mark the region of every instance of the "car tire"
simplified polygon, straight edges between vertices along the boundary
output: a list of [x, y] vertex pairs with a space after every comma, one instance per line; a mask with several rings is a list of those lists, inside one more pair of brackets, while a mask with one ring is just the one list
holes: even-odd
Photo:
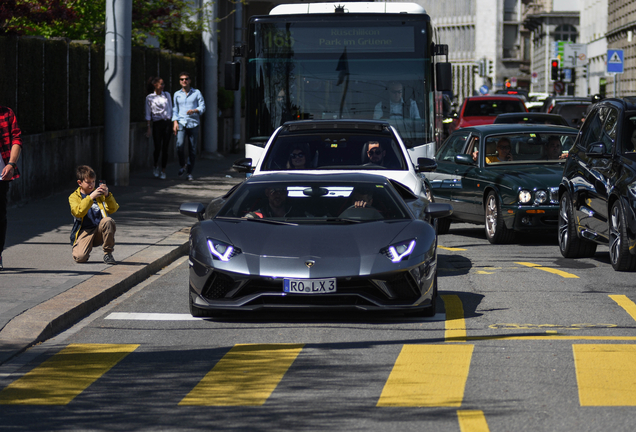
[[444, 217], [446, 218], [437, 219], [437, 231], [438, 235], [447, 234], [448, 234], [450, 227], [451, 223], [451, 219], [448, 217]]
[[594, 256], [597, 247], [596, 243], [578, 237], [576, 228], [574, 224], [574, 214], [571, 199], [567, 192], [561, 196], [559, 203], [558, 232], [558, 239], [560, 251], [563, 257], [568, 258], [581, 258]]
[[193, 317], [202, 318], [207, 318], [212, 317], [215, 315], [212, 311], [205, 309], [200, 308], [194, 305], [191, 292], [190, 294], [189, 292], [189, 306], [190, 312]]
[[492, 190], [488, 195], [486, 200], [484, 212], [485, 220], [485, 233], [488, 240], [491, 244], [502, 244], [511, 242], [514, 238], [514, 231], [506, 227], [503, 219], [503, 215], [501, 209], [501, 205], [496, 193]]
[[612, 206], [610, 216], [608, 221], [609, 227], [609, 248], [610, 260], [613, 268], [617, 271], [634, 271], [636, 268], [636, 256], [629, 253], [629, 243], [627, 233], [627, 228], [624, 213], [620, 201], [616, 201]]

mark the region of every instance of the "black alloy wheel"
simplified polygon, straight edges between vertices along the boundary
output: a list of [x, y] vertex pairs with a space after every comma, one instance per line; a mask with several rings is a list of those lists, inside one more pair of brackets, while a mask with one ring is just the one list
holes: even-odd
[[488, 240], [491, 244], [502, 244], [511, 242], [514, 238], [514, 231], [506, 227], [503, 219], [503, 215], [501, 209], [501, 205], [496, 193], [492, 190], [487, 197], [485, 205], [485, 233]]
[[558, 234], [558, 239], [560, 251], [563, 257], [568, 258], [576, 258], [591, 257], [595, 255], [597, 244], [588, 240], [579, 238], [576, 231], [576, 227], [574, 223], [573, 209], [571, 199], [566, 191], [562, 196], [559, 203]]
[[609, 221], [609, 248], [610, 260], [613, 268], [617, 271], [634, 271], [636, 268], [636, 256], [629, 253], [629, 244], [624, 213], [620, 201], [616, 201], [612, 206]]

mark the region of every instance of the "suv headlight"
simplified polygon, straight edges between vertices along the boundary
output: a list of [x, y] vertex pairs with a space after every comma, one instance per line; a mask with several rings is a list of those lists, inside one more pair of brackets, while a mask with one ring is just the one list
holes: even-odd
[[233, 257], [241, 253], [240, 249], [226, 243], [215, 240], [209, 239], [207, 241], [210, 252], [213, 258], [222, 261], [227, 262]]
[[411, 254], [414, 249], [416, 244], [416, 239], [411, 239], [413, 240], [408, 240], [397, 243], [394, 244], [382, 249], [380, 252], [387, 256], [392, 262], [397, 263], [406, 258]]
[[532, 197], [532, 193], [530, 191], [526, 190], [520, 190], [518, 196], [519, 203], [526, 204], [530, 202]]

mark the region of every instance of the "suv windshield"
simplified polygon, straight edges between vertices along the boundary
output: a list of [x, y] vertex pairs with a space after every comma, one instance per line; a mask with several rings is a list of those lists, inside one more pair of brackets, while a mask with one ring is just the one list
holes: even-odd
[[216, 218], [242, 218], [266, 221], [288, 221], [300, 223], [354, 222], [382, 220], [410, 219], [409, 213], [396, 195], [387, 185], [380, 183], [328, 182], [295, 183], [290, 182], [248, 183], [235, 192], [231, 198], [218, 213]]
[[271, 144], [261, 167], [262, 171], [272, 171], [298, 169], [311, 170], [317, 169], [328, 170], [359, 170], [363, 169], [376, 170], [380, 169], [395, 170], [407, 170], [408, 166], [398, 143], [392, 134], [371, 132], [365, 134], [359, 132], [355, 133], [333, 130], [315, 131], [297, 133], [280, 133]]

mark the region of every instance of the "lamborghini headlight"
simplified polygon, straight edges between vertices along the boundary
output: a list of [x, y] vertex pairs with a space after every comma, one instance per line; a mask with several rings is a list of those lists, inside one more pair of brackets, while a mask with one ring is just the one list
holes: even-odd
[[518, 199], [521, 204], [525, 204], [529, 203], [532, 197], [532, 193], [530, 191], [522, 189], [523, 190], [520, 190], [518, 195]]
[[389, 258], [392, 262], [396, 263], [400, 262], [403, 258], [408, 258], [414, 249], [416, 244], [416, 239], [412, 239], [393, 244], [379, 251]]
[[210, 252], [215, 260], [216, 259], [226, 262], [238, 254], [241, 253], [240, 249], [226, 243], [215, 240], [209, 239], [207, 241]]

